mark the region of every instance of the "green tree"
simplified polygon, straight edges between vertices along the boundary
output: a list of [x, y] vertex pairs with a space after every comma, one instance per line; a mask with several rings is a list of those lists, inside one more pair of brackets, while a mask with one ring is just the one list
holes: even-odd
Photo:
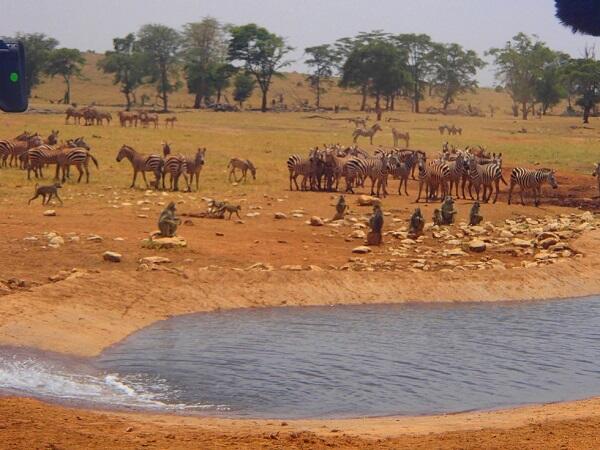
[[56, 39], [49, 37], [42, 33], [18, 33], [13, 37], [8, 39], [22, 42], [24, 46], [26, 55], [27, 63], [25, 67], [25, 78], [27, 81], [27, 95], [30, 96], [33, 88], [42, 83], [41, 76], [43, 74], [51, 52], [55, 49], [58, 44]]
[[542, 69], [540, 76], [536, 82], [535, 91], [535, 98], [537, 102], [541, 103], [542, 114], [545, 115], [548, 109], [558, 104], [568, 94], [565, 81], [565, 68], [569, 61], [569, 56], [562, 53], [555, 53], [555, 60], [545, 65]]
[[409, 82], [410, 78], [406, 64], [406, 55], [399, 48], [388, 42], [382, 41], [374, 41], [355, 48], [347, 58], [342, 68], [342, 77], [339, 84], [343, 87], [366, 87], [368, 93], [374, 97], [377, 111], [381, 110], [381, 98], [391, 96]]
[[113, 84], [120, 85], [120, 92], [124, 94], [126, 101], [126, 110], [130, 110], [132, 103], [135, 102], [135, 91], [142, 83], [144, 75], [144, 56], [138, 51], [134, 33], [131, 33], [123, 38], [113, 38], [113, 51], [107, 51], [102, 59], [98, 61], [97, 66], [105, 73], [114, 74]]
[[254, 90], [256, 84], [255, 79], [250, 75], [242, 72], [237, 74], [234, 80], [234, 87], [233, 96], [234, 100], [238, 102], [241, 108], [243, 106], [243, 102], [247, 100], [252, 94]]
[[337, 58], [330, 45], [325, 44], [319, 46], [309, 47], [305, 49], [305, 53], [309, 56], [305, 63], [313, 69], [313, 72], [309, 75], [306, 78], [315, 92], [316, 96], [316, 107], [320, 108], [321, 93], [322, 94], [326, 92], [323, 85], [327, 84], [331, 84], [331, 78], [337, 62]]
[[208, 17], [199, 22], [189, 23], [184, 26], [182, 44], [185, 75], [189, 92], [195, 95], [194, 108], [200, 108], [203, 101], [206, 102], [220, 88], [226, 85], [231, 72], [223, 67], [227, 65], [227, 55], [228, 45], [226, 28], [214, 18]]
[[589, 117], [591, 112], [600, 101], [600, 62], [590, 57], [585, 58], [571, 60], [565, 69], [565, 76], [570, 79], [574, 87], [574, 91], [577, 97], [576, 104], [583, 108], [583, 123], [589, 123]]
[[425, 34], [401, 34], [391, 37], [392, 41], [401, 49], [405, 51], [408, 56], [408, 65], [411, 75], [412, 85], [410, 90], [413, 104], [412, 108], [414, 112], [420, 113], [420, 101], [423, 97], [423, 91], [426, 85], [427, 80], [433, 71], [433, 54], [434, 44], [429, 36]]
[[73, 77], [81, 77], [82, 68], [85, 63], [85, 58], [78, 49], [60, 48], [51, 51], [48, 57], [48, 60], [44, 70], [46, 74], [52, 77], [59, 76], [63, 78], [66, 88], [63, 98], [63, 104], [71, 104], [71, 82]]
[[180, 84], [178, 80], [178, 70], [180, 63], [178, 52], [180, 48], [181, 40], [179, 33], [175, 30], [164, 25], [156, 24], [148, 24], [141, 27], [137, 34], [138, 38], [138, 47], [140, 51], [144, 56], [145, 68], [150, 83], [155, 83], [157, 92], [163, 104], [163, 111], [168, 111], [168, 95], [179, 88]]
[[485, 67], [485, 62], [479, 58], [475, 52], [471, 50], [466, 51], [458, 44], [439, 44], [434, 46], [432, 57], [433, 74], [432, 81], [442, 101], [443, 109], [447, 110], [448, 106], [453, 103], [456, 97], [466, 92], [473, 92], [477, 86], [477, 81], [473, 78], [477, 75], [477, 70]]
[[556, 54], [541, 41], [535, 40], [523, 33], [519, 33], [502, 48], [492, 48], [486, 53], [494, 57], [494, 62], [497, 67], [496, 77], [508, 91], [514, 103], [513, 110], [517, 113], [518, 109], [517, 105], [521, 105], [522, 116], [525, 121], [528, 117], [529, 105], [535, 103], [536, 86], [545, 66], [555, 60]]
[[291, 63], [283, 59], [293, 48], [287, 45], [283, 38], [270, 32], [266, 29], [255, 24], [249, 24], [241, 26], [233, 27], [230, 30], [231, 37], [228, 52], [230, 62], [242, 62], [244, 71], [254, 76], [261, 91], [262, 95], [261, 111], [267, 112], [267, 97], [273, 76], [281, 75], [278, 71]]

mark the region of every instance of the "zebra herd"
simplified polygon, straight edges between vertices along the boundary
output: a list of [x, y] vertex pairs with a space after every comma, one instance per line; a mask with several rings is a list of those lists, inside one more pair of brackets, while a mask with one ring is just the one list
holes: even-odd
[[[289, 156], [287, 163], [290, 190], [314, 190], [337, 191], [341, 180], [345, 180], [345, 192], [354, 193], [354, 188], [363, 187], [366, 181], [370, 180], [370, 195], [385, 196], [389, 194], [387, 189], [389, 177], [399, 181], [398, 194], [402, 196], [402, 187], [408, 196], [407, 188], [409, 177], [418, 182], [417, 203], [424, 196], [426, 202], [436, 199], [442, 200], [449, 195], [465, 199], [467, 190], [471, 200], [496, 203], [500, 190], [500, 183], [508, 185], [503, 176], [502, 167], [502, 154], [491, 154], [482, 148], [450, 149], [446, 143], [440, 154], [435, 158], [429, 160], [426, 153], [419, 150], [377, 148], [373, 155], [355, 145], [347, 147], [337, 144], [311, 149], [307, 156], [296, 154]], [[524, 204], [523, 192], [529, 190], [534, 193], [534, 204], [538, 207], [542, 184], [548, 183], [554, 188], [558, 187], [555, 176], [555, 171], [551, 169], [536, 169], [514, 168], [511, 173], [508, 200], [510, 205], [514, 188], [518, 185], [522, 203]], [[297, 177], [301, 177], [299, 186]]]
[[55, 179], [62, 173], [62, 181], [65, 182], [71, 166], [75, 166], [79, 173], [78, 183], [86, 173], [86, 182], [89, 182], [89, 163], [90, 159], [98, 168], [98, 161], [90, 152], [90, 148], [82, 137], [68, 140], [64, 143], [58, 145], [58, 131], [53, 131], [45, 140], [38, 134], [25, 132], [11, 140], [0, 140], [0, 155], [2, 167], [16, 167], [27, 171], [28, 181], [32, 171], [37, 179], [43, 177], [43, 168], [52, 164], [56, 166]]

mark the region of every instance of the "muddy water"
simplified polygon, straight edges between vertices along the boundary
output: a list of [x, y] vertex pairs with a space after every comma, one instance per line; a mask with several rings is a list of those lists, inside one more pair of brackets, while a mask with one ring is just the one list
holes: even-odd
[[0, 353], [0, 388], [12, 392], [28, 392], [38, 396], [126, 406], [193, 411], [239, 417], [350, 417], [401, 414], [416, 415], [504, 407], [530, 403], [570, 400], [600, 395], [600, 297], [565, 301], [446, 305], [382, 305], [236, 310], [176, 317], [139, 331], [93, 360], [74, 363], [41, 355], [33, 356], [4, 349]]

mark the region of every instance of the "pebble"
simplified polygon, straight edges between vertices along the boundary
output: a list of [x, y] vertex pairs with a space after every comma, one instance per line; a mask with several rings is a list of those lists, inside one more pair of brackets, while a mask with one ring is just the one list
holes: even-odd
[[55, 210], [47, 210], [45, 211], [44, 211], [43, 215], [46, 216], [52, 217], [57, 215]]
[[105, 261], [112, 262], [121, 262], [122, 256], [121, 254], [115, 252], [109, 251], [107, 251], [103, 253], [103, 258]]
[[370, 247], [366, 246], [358, 246], [360, 247], [355, 247], [352, 251], [352, 253], [361, 254], [366, 254], [371, 252], [371, 251]]

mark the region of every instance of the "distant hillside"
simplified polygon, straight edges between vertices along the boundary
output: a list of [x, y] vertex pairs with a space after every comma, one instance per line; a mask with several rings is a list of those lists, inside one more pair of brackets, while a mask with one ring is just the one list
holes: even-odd
[[[123, 95], [119, 91], [119, 87], [112, 84], [112, 76], [108, 75], [97, 69], [97, 62], [103, 55], [94, 53], [85, 53], [87, 63], [84, 67], [83, 72], [84, 79], [75, 79], [72, 84], [72, 100], [81, 105], [93, 103], [110, 106], [121, 106], [125, 103]], [[295, 72], [285, 74], [285, 78], [275, 78], [270, 93], [270, 98], [277, 98], [282, 94], [286, 105], [296, 105], [307, 99], [310, 104], [314, 104], [314, 94], [305, 80], [305, 75]], [[511, 104], [510, 98], [505, 94], [496, 92], [489, 88], [481, 88], [474, 94], [467, 94], [458, 99], [458, 104], [471, 105], [478, 108], [487, 113], [489, 109], [489, 105], [493, 105], [503, 113], [509, 113]], [[45, 79], [43, 83], [34, 90], [32, 104], [56, 103], [62, 97], [64, 90], [64, 84], [60, 78]], [[343, 90], [333, 84], [322, 97], [322, 105], [327, 107], [337, 104], [355, 110], [360, 107], [360, 96], [348, 90]], [[170, 106], [181, 108], [191, 108], [193, 104], [193, 96], [188, 93], [185, 86], [170, 96]], [[150, 103], [154, 102], [155, 90], [150, 86], [146, 86], [137, 90], [138, 102], [144, 92], [152, 99]], [[246, 106], [258, 107], [260, 103], [259, 89], [256, 89], [254, 95], [246, 102]], [[439, 107], [439, 99], [434, 97], [425, 99], [423, 103], [423, 110], [430, 106]], [[400, 110], [410, 110], [410, 102], [401, 100], [396, 108]], [[225, 93], [226, 98], [231, 102], [232, 96], [230, 91]]]

